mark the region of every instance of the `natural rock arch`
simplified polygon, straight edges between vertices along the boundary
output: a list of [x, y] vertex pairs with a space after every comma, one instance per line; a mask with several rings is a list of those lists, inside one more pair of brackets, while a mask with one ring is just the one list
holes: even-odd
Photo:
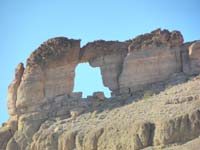
[[96, 67], [94, 68], [89, 65], [89, 63], [80, 63], [76, 66], [75, 73], [74, 88], [73, 92], [80, 92], [80, 90], [83, 94], [83, 98], [88, 97], [86, 96], [91, 96], [94, 92], [98, 92], [99, 91], [104, 92], [104, 93], [106, 97], [110, 97], [110, 90], [106, 87], [103, 84], [103, 82], [101, 72], [99, 67]]
[[[27, 65], [20, 80], [19, 88], [15, 92], [17, 91], [16, 98], [16, 108], [25, 108], [31, 105], [38, 105], [61, 95], [69, 95], [73, 94], [75, 71], [76, 66], [80, 63], [88, 63], [93, 67], [100, 67], [104, 86], [109, 88], [113, 96], [126, 94], [130, 94], [140, 89], [145, 85], [164, 80], [168, 78], [171, 74], [181, 71], [181, 46], [183, 43], [183, 38], [180, 32], [176, 31], [170, 32], [166, 30], [162, 30], [158, 29], [150, 33], [136, 37], [135, 39], [123, 42], [115, 41], [106, 41], [102, 40], [91, 42], [80, 48], [80, 40], [75, 40], [61, 37], [50, 39], [43, 43], [39, 48], [35, 50], [27, 60]], [[141, 69], [140, 64], [141, 61], [148, 62]], [[163, 61], [157, 65], [151, 65], [157, 63], [158, 59]], [[19, 113], [24, 113], [25, 109], [20, 109]], [[147, 70], [156, 70], [151, 72]], [[156, 73], [158, 69], [160, 73]]]
[[[183, 38], [180, 32], [176, 31], [170, 32], [166, 30], [162, 30], [158, 29], [150, 33], [136, 37], [135, 39], [123, 42], [115, 41], [105, 41], [101, 40], [92, 42], [80, 48], [80, 40], [75, 40], [62, 37], [50, 39], [43, 43], [39, 48], [34, 51], [28, 59], [26, 67], [24, 69], [23, 64], [19, 64], [16, 71], [14, 80], [9, 87], [8, 94], [8, 109], [10, 116], [8, 123], [2, 129], [0, 133], [1, 141], [0, 149], [7, 149], [4, 147], [22, 147], [21, 149], [29, 148], [30, 145], [34, 150], [38, 143], [35, 143], [35, 137], [33, 137], [36, 132], [44, 129], [40, 124], [48, 125], [49, 121], [52, 122], [57, 119], [76, 119], [77, 116], [83, 113], [90, 112], [95, 116], [97, 112], [96, 108], [103, 105], [102, 109], [114, 107], [119, 105], [111, 106], [107, 105], [118, 99], [121, 107], [125, 101], [133, 98], [135, 92], [143, 87], [160, 81], [164, 81], [170, 76], [175, 73], [200, 73], [199, 66], [200, 62], [199, 57], [199, 42], [183, 43]], [[75, 70], [77, 64], [87, 62], [93, 67], [100, 67], [102, 76], [103, 84], [112, 91], [111, 101], [107, 101], [102, 97], [101, 93], [97, 93], [87, 99], [83, 99], [75, 93], [73, 93]], [[168, 132], [164, 135], [170, 139], [163, 140], [160, 135], [161, 131], [171, 128], [170, 123], [168, 127], [168, 121], [163, 124], [152, 124], [152, 120], [148, 120], [151, 121], [140, 125], [147, 127], [147, 133], [153, 132], [154, 138], [142, 146], [137, 148], [143, 148], [149, 144], [152, 145], [153, 139], [155, 144], [171, 144], [174, 142], [186, 141], [186, 137], [182, 134], [173, 132], [178, 138], [171, 139]], [[189, 127], [192, 127], [192, 132], [188, 132], [183, 127], [184, 135], [189, 134], [188, 139], [191, 139], [199, 135], [200, 130], [196, 123], [199, 119], [199, 109], [192, 115], [184, 114], [186, 112], [182, 108], [184, 116], [177, 118], [187, 125], [189, 118]], [[136, 129], [133, 141], [131, 139], [131, 145], [135, 140], [136, 146], [141, 137], [135, 136], [140, 134], [144, 137], [149, 139], [149, 133], [147, 136], [136, 132], [139, 128], [135, 128], [131, 119], [125, 119], [131, 121], [130, 125]], [[159, 112], [167, 105], [172, 103], [166, 99], [161, 99], [159, 95], [160, 104], [158, 105], [153, 103], [151, 108], [164, 105]], [[123, 115], [117, 115], [119, 120], [110, 126], [106, 132], [111, 133], [110, 130], [115, 128], [117, 124], [121, 126], [121, 123]], [[135, 122], [135, 117], [132, 117], [138, 106], [133, 104], [134, 106], [131, 112], [129, 108], [125, 111]], [[92, 136], [97, 134], [102, 137], [109, 134], [102, 134], [105, 128], [100, 128]], [[178, 103], [191, 102], [191, 93], [190, 96], [179, 100]], [[114, 140], [119, 139], [117, 134], [114, 138], [110, 136], [102, 141]], [[155, 109], [147, 109], [144, 100], [141, 105], [146, 107], [141, 112], [151, 111]], [[57, 125], [51, 136], [54, 140], [55, 134], [58, 130]], [[180, 93], [189, 91], [183, 86], [183, 90], [179, 90]], [[137, 119], [142, 118], [146, 115], [150, 113], [140, 113], [142, 115]], [[173, 95], [172, 102], [177, 105], [177, 101]], [[196, 87], [199, 88], [199, 82], [197, 79]], [[123, 131], [127, 127], [125, 126], [119, 130]], [[193, 100], [199, 98], [199, 94], [197, 97], [192, 97]], [[188, 48], [192, 53], [188, 56]], [[45, 142], [48, 137], [40, 140]], [[188, 69], [182, 69], [186, 66], [189, 66]], [[107, 117], [107, 118], [110, 123], [110, 117]], [[121, 113], [117, 109], [115, 112]], [[92, 129], [88, 125], [89, 131]], [[176, 105], [175, 112], [178, 109]], [[111, 118], [113, 117], [113, 113], [111, 113]], [[153, 102], [157, 100], [153, 98]], [[163, 100], [167, 101], [163, 104]], [[157, 110], [155, 114], [157, 117]], [[104, 107], [106, 104], [108, 107]], [[188, 130], [188, 127], [184, 125]]]

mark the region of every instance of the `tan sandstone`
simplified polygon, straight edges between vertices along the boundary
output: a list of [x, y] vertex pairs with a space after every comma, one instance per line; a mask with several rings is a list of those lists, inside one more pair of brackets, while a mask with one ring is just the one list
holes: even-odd
[[[25, 69], [21, 63], [17, 66], [14, 79], [10, 85], [8, 91], [8, 109], [10, 117], [8, 121], [0, 129], [0, 150], [57, 150], [119, 150], [162, 149], [179, 148], [183, 149], [194, 143], [193, 150], [196, 150], [200, 134], [200, 77], [197, 75], [200, 73], [199, 46], [199, 41], [183, 43], [183, 37], [179, 31], [171, 31], [158, 29], [151, 32], [123, 42], [115, 41], [106, 41], [100, 40], [91, 42], [80, 48], [80, 40], [69, 39], [64, 37], [60, 37], [49, 39], [38, 47], [29, 57]], [[82, 98], [82, 92], [73, 92], [74, 85], [75, 69], [77, 64], [87, 62], [93, 67], [100, 67], [103, 83], [107, 87], [111, 90], [112, 94], [111, 98], [105, 98], [104, 94], [100, 91], [86, 98]]]

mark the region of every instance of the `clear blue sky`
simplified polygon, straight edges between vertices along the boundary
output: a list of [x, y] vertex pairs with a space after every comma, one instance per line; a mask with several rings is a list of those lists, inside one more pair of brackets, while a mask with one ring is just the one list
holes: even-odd
[[[7, 87], [13, 78], [15, 66], [20, 62], [24, 62], [31, 52], [38, 47], [41, 43], [49, 38], [59, 36], [64, 36], [77, 39], [82, 39], [81, 43], [83, 46], [86, 42], [98, 39], [113, 40], [126, 40], [134, 37], [140, 34], [145, 33], [160, 27], [169, 29], [170, 30], [180, 30], [184, 36], [185, 41], [190, 41], [200, 39], [200, 0], [83, 0], [59, 0], [55, 1], [51, 0], [0, 0], [0, 48], [1, 52], [0, 57], [0, 68], [1, 72], [0, 77], [0, 124], [8, 119], [6, 104]], [[88, 65], [84, 65], [78, 70], [84, 74], [90, 71], [84, 68]], [[96, 75], [86, 75], [85, 77], [88, 81]], [[91, 88], [94, 92], [97, 87], [92, 86]], [[92, 73], [95, 74], [100, 74], [98, 70]], [[87, 94], [88, 90], [84, 90], [85, 94]], [[79, 86], [85, 86], [84, 83]]]

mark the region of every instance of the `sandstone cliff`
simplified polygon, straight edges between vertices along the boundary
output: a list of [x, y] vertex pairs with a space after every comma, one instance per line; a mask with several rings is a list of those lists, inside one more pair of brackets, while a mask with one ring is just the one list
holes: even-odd
[[[80, 40], [69, 39], [62, 37], [50, 39], [45, 42], [29, 56], [26, 66], [21, 63], [17, 66], [14, 79], [10, 85], [8, 91], [8, 109], [10, 116], [9, 120], [0, 129], [0, 150], [41, 150], [45, 149], [52, 150], [106, 150], [132, 150], [158, 148], [164, 149], [182, 147], [181, 149], [188, 146], [187, 142], [193, 139], [193, 149], [196, 150], [195, 146], [199, 143], [200, 129], [200, 78], [198, 75], [200, 72], [200, 42], [196, 41], [187, 43], [183, 43], [183, 38], [180, 32], [157, 29], [151, 32], [123, 42], [115, 41], [104, 41], [102, 40], [91, 42], [80, 48]], [[112, 91], [112, 98], [105, 98], [103, 93], [97, 92], [87, 98], [82, 98], [82, 93], [73, 93], [75, 72], [77, 64], [87, 62], [93, 67], [100, 67], [102, 76], [103, 84]]]

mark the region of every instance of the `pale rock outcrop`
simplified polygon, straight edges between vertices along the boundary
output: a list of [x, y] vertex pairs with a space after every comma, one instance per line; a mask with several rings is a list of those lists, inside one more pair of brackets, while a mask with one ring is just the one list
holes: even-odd
[[58, 149], [61, 150], [72, 150], [76, 148], [75, 144], [75, 140], [77, 132], [78, 131], [68, 131], [70, 132], [66, 132], [61, 135], [58, 140]]
[[[35, 51], [30, 56], [27, 61], [27, 65], [21, 78], [20, 83], [18, 88], [15, 92], [17, 91], [16, 98], [16, 113], [18, 116], [18, 129], [15, 133], [14, 138], [11, 142], [9, 142], [8, 146], [13, 147], [11, 146], [16, 145], [22, 149], [24, 149], [30, 142], [33, 135], [39, 128], [41, 124], [48, 118], [52, 116], [67, 114], [70, 112], [65, 111], [64, 113], [63, 110], [58, 111], [57, 105], [53, 106], [52, 107], [51, 103], [57, 96], [71, 94], [73, 89], [74, 79], [74, 71], [79, 59], [80, 44], [80, 40], [72, 40], [65, 38], [55, 38], [49, 40], [45, 42]], [[57, 109], [56, 113], [55, 110], [51, 112], [50, 109]]]
[[34, 113], [24, 114], [19, 117], [18, 124], [18, 130], [14, 133], [13, 138], [9, 140], [6, 150], [12, 150], [13, 146], [17, 150], [27, 149], [25, 148], [31, 143], [33, 135], [36, 133], [42, 123], [49, 118], [47, 114], [43, 112], [44, 113]]
[[16, 109], [17, 93], [18, 88], [20, 84], [22, 76], [24, 71], [24, 67], [22, 63], [20, 63], [15, 70], [15, 75], [14, 79], [11, 83], [8, 88], [7, 102], [8, 110], [9, 114], [12, 116], [17, 114]]
[[23, 108], [27, 108], [34, 105], [35, 104], [40, 104], [41, 102], [44, 98], [44, 93], [43, 74], [42, 70], [39, 66], [35, 66], [33, 67], [27, 66], [22, 77], [21, 83], [18, 89], [17, 96], [16, 106], [18, 109], [18, 113], [25, 113]]
[[[110, 124], [108, 127], [105, 127], [104, 132], [98, 140], [98, 149], [107, 149], [105, 150], [111, 149], [116, 150], [120, 149], [133, 150], [138, 150], [142, 148], [146, 147], [153, 144], [152, 141], [154, 126], [149, 122], [141, 121], [137, 121], [133, 123], [132, 121], [128, 121], [125, 123], [121, 123], [124, 125], [115, 124], [116, 126]], [[124, 138], [127, 137], [129, 138]]]
[[140, 35], [133, 39], [132, 40], [128, 40], [127, 43], [129, 43], [129, 47], [128, 48], [129, 52], [133, 51], [137, 51], [146, 50], [158, 47], [162, 47], [164, 46], [173, 48], [174, 47], [181, 46], [183, 43], [183, 39], [182, 34], [178, 31], [174, 31], [170, 32], [167, 30], [166, 29], [162, 30], [160, 28], [155, 30], [150, 33], [147, 33], [143, 35]]
[[120, 74], [122, 70], [122, 65], [127, 53], [127, 44], [122, 42], [114, 41], [105, 41], [101, 40], [103, 41], [96, 41], [89, 43], [82, 48], [81, 49], [81, 59], [80, 57], [81, 62], [89, 62], [92, 67], [100, 67], [102, 76], [103, 84], [109, 88], [112, 92], [113, 95], [117, 95], [119, 92], [119, 86], [118, 79]]
[[18, 144], [16, 142], [13, 137], [9, 140], [9, 141], [6, 147], [6, 150], [20, 150], [20, 148]]
[[74, 81], [74, 74], [75, 66], [77, 65], [79, 56], [80, 46], [80, 40], [72, 40], [65, 38], [55, 38], [47, 41], [40, 46], [36, 51], [32, 53], [30, 57], [27, 61], [27, 66], [24, 72], [20, 86], [18, 90], [17, 105], [19, 107], [25, 107], [41, 103], [49, 98], [54, 98], [59, 95], [68, 94], [72, 93], [73, 89]]
[[181, 51], [180, 47], [183, 43], [183, 39], [181, 34], [177, 31], [170, 32], [166, 30], [162, 30], [158, 29], [150, 33], [139, 36], [134, 39], [130, 42], [129, 48], [129, 52], [126, 57], [123, 64], [123, 69], [119, 79], [120, 93], [131, 93], [138, 90], [142, 89], [145, 85], [160, 81], [166, 80], [171, 74], [181, 71], [181, 56], [180, 51]]
[[100, 137], [103, 133], [104, 132], [104, 128], [96, 128], [98, 129], [94, 129], [89, 132], [85, 137], [83, 143], [83, 149], [88, 150], [97, 150], [98, 148], [98, 141]]
[[[68, 119], [57, 121], [48, 121], [43, 124], [34, 136], [31, 145], [31, 150], [49, 149], [72, 149], [83, 150], [81, 149], [94, 150], [98, 149], [101, 150], [118, 150], [122, 149], [131, 150], [137, 150], [148, 147], [153, 146], [153, 147], [166, 146], [170, 144], [176, 144], [180, 142], [185, 142], [197, 138], [200, 134], [200, 118], [199, 114], [200, 98], [199, 90], [200, 84], [199, 85], [200, 77], [182, 85], [178, 85], [150, 98], [121, 107], [118, 109], [113, 109], [107, 112], [102, 112], [95, 115], [97, 116], [92, 116], [88, 113], [79, 116], [74, 120]], [[181, 97], [181, 99], [188, 99], [189, 95], [193, 95], [193, 98], [189, 98], [189, 101], [180, 101], [176, 104], [168, 103], [168, 101], [175, 101], [174, 97]]]
[[194, 42], [186, 42], [188, 43], [184, 43], [181, 47], [181, 64], [182, 72], [186, 74], [191, 75], [192, 74], [191, 67], [190, 59], [189, 54], [189, 49], [188, 48], [191, 44], [192, 43]]
[[[200, 95], [199, 91], [200, 87], [200, 76], [194, 77], [191, 76], [199, 73], [199, 41], [188, 43], [183, 43], [183, 38], [179, 31], [158, 30], [136, 37], [135, 39], [123, 42], [113, 41], [103, 41], [103, 40], [91, 42], [80, 48], [80, 40], [75, 40], [62, 37], [50, 39], [45, 42], [31, 54], [27, 61], [26, 69], [23, 68], [23, 64], [19, 64], [16, 70], [15, 77], [8, 90], [8, 107], [10, 118], [0, 129], [0, 150], [57, 150], [70, 150], [74, 149], [79, 150], [123, 150], [138, 150], [144, 148], [154, 148], [187, 142], [196, 138], [200, 135]], [[106, 98], [102, 92], [96, 92], [92, 95], [82, 99], [82, 92], [73, 92], [75, 72], [74, 71], [77, 63], [89, 62], [92, 67], [100, 67], [104, 86], [105, 84], [112, 92], [112, 98]]]
[[188, 49], [189, 49], [189, 54], [191, 66], [191, 69], [192, 73], [196, 74], [200, 73], [200, 41], [196, 41], [190, 45]]
[[158, 125], [157, 123], [156, 127], [154, 141], [154, 145], [164, 145], [171, 144], [176, 142], [179, 143], [188, 141], [197, 137], [200, 135], [200, 110], [195, 110], [195, 111], [189, 114], [186, 114], [182, 116], [165, 121], [161, 121]]
[[10, 139], [11, 137], [12, 139], [13, 134], [10, 127], [6, 125], [6, 126], [0, 128], [0, 150], [5, 150], [8, 142]]

